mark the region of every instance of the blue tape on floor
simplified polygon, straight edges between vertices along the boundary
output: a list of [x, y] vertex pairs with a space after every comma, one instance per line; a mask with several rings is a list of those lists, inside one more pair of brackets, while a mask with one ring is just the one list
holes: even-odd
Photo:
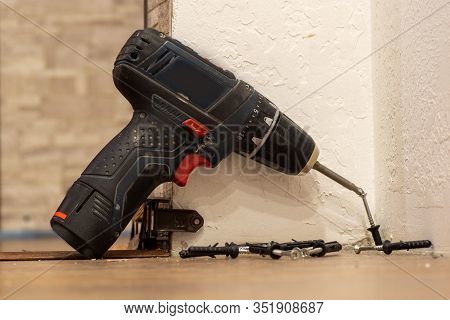
[[56, 237], [56, 234], [52, 231], [34, 231], [28, 230], [24, 231], [20, 230], [12, 230], [10, 231], [0, 231], [0, 240], [8, 240], [25, 239], [52, 238]]

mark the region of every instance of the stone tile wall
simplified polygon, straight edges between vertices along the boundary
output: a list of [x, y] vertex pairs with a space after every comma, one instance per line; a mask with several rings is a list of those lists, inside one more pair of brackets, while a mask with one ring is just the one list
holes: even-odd
[[[131, 109], [128, 103], [115, 88], [111, 76], [111, 72], [114, 60], [123, 43], [135, 29], [142, 28], [142, 1], [97, 0], [57, 1], [10, 0], [0, 4], [0, 41], [1, 181], [1, 230], [49, 230], [49, 218], [59, 204], [68, 188], [96, 154], [130, 119]], [[171, 5], [168, 1], [149, 1], [149, 12], [151, 24], [167, 34], [171, 27]]]

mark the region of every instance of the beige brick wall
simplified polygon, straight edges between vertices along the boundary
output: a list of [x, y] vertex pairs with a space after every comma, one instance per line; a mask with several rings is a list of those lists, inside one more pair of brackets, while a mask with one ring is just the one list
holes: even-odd
[[149, 27], [153, 27], [153, 28], [157, 29], [166, 34], [171, 34], [172, 18], [172, 0], [148, 0], [148, 11]]
[[[131, 112], [129, 104], [114, 87], [111, 76], [111, 70], [116, 56], [124, 42], [135, 29], [143, 27], [142, 1], [94, 0], [60, 1], [40, 0], [38, 5], [35, 0], [17, 0], [0, 3], [0, 20], [1, 140], [1, 226], [2, 230], [34, 229], [49, 230], [49, 218], [64, 196], [65, 192], [99, 150], [128, 122]], [[150, 11], [151, 23], [164, 32], [170, 31], [170, 1], [150, 1], [150, 8], [158, 7]]]

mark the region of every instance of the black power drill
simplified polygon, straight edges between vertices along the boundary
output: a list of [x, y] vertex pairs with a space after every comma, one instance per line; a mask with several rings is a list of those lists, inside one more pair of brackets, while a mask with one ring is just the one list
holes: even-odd
[[52, 229], [75, 249], [87, 258], [100, 258], [114, 243], [148, 195], [160, 184], [171, 181], [182, 187], [186, 184], [190, 172], [198, 166], [215, 167], [232, 152], [246, 156], [283, 173], [294, 175], [305, 173], [314, 168], [362, 197], [369, 219], [371, 231], [376, 245], [382, 245], [382, 240], [370, 212], [363, 190], [317, 162], [319, 151], [313, 139], [301, 128], [285, 115], [269, 100], [244, 81], [236, 79], [233, 74], [214, 65], [183, 44], [153, 29], [137, 30], [127, 41], [116, 59], [113, 71], [114, 82], [117, 88], [127, 99], [133, 107], [133, 116], [128, 125], [102, 149], [72, 186], [51, 220]]

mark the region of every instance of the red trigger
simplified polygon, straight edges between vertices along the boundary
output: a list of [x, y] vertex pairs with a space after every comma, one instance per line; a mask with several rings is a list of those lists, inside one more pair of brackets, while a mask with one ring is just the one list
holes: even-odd
[[182, 187], [186, 185], [190, 173], [198, 166], [211, 167], [210, 163], [207, 159], [202, 156], [198, 154], [189, 154], [183, 158], [176, 171], [174, 177], [174, 181], [177, 185]]

